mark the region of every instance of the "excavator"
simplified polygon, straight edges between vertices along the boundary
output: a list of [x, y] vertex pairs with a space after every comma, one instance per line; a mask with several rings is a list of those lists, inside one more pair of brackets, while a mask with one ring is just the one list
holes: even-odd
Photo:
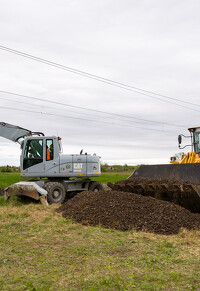
[[[113, 190], [130, 192], [147, 196], [151, 196], [155, 198], [168, 201], [179, 205], [193, 212], [200, 212], [200, 140], [200, 127], [193, 127], [188, 129], [190, 134], [189, 136], [179, 135], [178, 138], [178, 143], [180, 150], [190, 145], [191, 151], [186, 154], [182, 154], [180, 161], [175, 157], [170, 157], [170, 164], [148, 165], [143, 165], [133, 172], [129, 178], [123, 181], [119, 181], [115, 184], [109, 183], [108, 186]], [[181, 147], [183, 137], [190, 139], [190, 144], [183, 147]]]
[[50, 203], [62, 203], [65, 199], [67, 195], [74, 194], [86, 190], [99, 191], [104, 189], [100, 182], [91, 180], [90, 177], [95, 177], [100, 176], [101, 172], [100, 165], [100, 157], [95, 154], [91, 155], [86, 153], [84, 155], [82, 149], [80, 154], [62, 154], [61, 138], [56, 136], [46, 136], [41, 132], [33, 132], [24, 128], [3, 122], [0, 122], [0, 136], [20, 144], [21, 149], [20, 164], [21, 177], [34, 178], [36, 179], [34, 180], [23, 181], [12, 185], [4, 189], [4, 196], [7, 200], [10, 196], [17, 195], [22, 195], [30, 197], [37, 200], [40, 200], [42, 204], [48, 205]]

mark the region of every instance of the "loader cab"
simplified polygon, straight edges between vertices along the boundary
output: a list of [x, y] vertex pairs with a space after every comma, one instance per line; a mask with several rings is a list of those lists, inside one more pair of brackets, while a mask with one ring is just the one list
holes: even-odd
[[[190, 136], [186, 136], [182, 134], [178, 136], [178, 144], [180, 149], [184, 149], [186, 147], [191, 146], [192, 148], [191, 152], [198, 154], [200, 154], [200, 127], [195, 127], [191, 128], [188, 128], [189, 132], [190, 132]], [[181, 147], [182, 139], [182, 137], [186, 138], [190, 138], [191, 139], [191, 143]]]
[[190, 131], [192, 140], [193, 150], [195, 153], [200, 154], [200, 127], [195, 127], [193, 128], [189, 128], [188, 130]]
[[[178, 136], [178, 141], [179, 149], [183, 149], [187, 147], [191, 147], [191, 149], [190, 151], [186, 153], [182, 153], [180, 161], [177, 161], [175, 156], [170, 158], [170, 163], [175, 164], [185, 164], [200, 163], [200, 127], [194, 127], [192, 128], [188, 128], [189, 132], [190, 132], [190, 136], [186, 136], [182, 134]], [[186, 138], [190, 138], [191, 140], [190, 144], [186, 144], [185, 146], [181, 146], [182, 141], [182, 137]]]

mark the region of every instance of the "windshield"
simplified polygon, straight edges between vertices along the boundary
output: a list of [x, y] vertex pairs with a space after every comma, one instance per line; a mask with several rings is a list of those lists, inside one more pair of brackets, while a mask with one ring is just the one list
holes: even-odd
[[200, 153], [200, 132], [195, 132], [194, 135], [194, 150], [196, 153]]
[[43, 162], [43, 140], [41, 139], [35, 139], [31, 140], [28, 140], [26, 144], [23, 163], [23, 168], [24, 170], [30, 167]]
[[36, 140], [28, 140], [26, 145], [25, 152], [25, 156], [23, 157], [28, 158], [43, 158], [43, 141], [38, 139], [39, 140], [34, 139]]

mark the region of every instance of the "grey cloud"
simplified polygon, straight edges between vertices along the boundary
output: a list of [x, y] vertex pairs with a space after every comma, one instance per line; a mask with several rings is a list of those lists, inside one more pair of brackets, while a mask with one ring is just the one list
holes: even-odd
[[[199, 65], [200, 61], [199, 52], [200, 48], [199, 35], [200, 20], [199, 15], [200, 2], [196, 0], [189, 2], [185, 0], [171, 1], [146, 0], [140, 1], [125, 1], [103, 0], [99, 2], [87, 0], [81, 1], [29, 1], [7, 1], [3, 0], [0, 13], [0, 32], [3, 45], [100, 76], [173, 97], [199, 104]], [[104, 161], [126, 163], [149, 162], [168, 162], [170, 156], [179, 151], [177, 147], [177, 134], [182, 133], [187, 134], [187, 128], [191, 126], [198, 126], [200, 107], [187, 105], [183, 107], [168, 103], [83, 77], [17, 56], [0, 50], [1, 69], [3, 73], [0, 80], [0, 89], [78, 106], [167, 123], [175, 124], [177, 126], [159, 125], [142, 121], [126, 121], [122, 118], [96, 113], [92, 116], [92, 112], [48, 104], [54, 109], [46, 108], [47, 103], [29, 100], [0, 93], [0, 102], [1, 120], [37, 131], [42, 131], [49, 135], [53, 134], [62, 136], [65, 153], [77, 153], [83, 145], [85, 151], [101, 155]], [[0, 138], [1, 145], [0, 164], [18, 164], [20, 151], [16, 145]], [[114, 124], [102, 123], [45, 115], [44, 112], [113, 123], [120, 123], [127, 126], [118, 126]], [[2, 106], [42, 112], [39, 114], [16, 111], [1, 108]], [[24, 104], [16, 101], [27, 102], [34, 105]], [[187, 108], [192, 108], [199, 111], [192, 111]]]

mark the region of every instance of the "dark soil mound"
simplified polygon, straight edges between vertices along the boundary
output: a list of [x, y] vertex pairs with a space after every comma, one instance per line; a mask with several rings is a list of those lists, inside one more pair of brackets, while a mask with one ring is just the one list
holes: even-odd
[[[118, 184], [122, 184], [136, 181], [139, 182], [147, 184], [152, 183], [161, 184], [166, 183], [172, 183], [176, 184], [179, 183], [186, 184], [191, 183], [190, 181], [186, 181], [180, 180], [169, 178], [154, 178], [138, 177], [132, 177], [134, 178], [130, 178], [116, 182]], [[193, 184], [198, 185], [200, 184], [200, 183], [196, 182], [192, 182]]]
[[191, 212], [179, 206], [169, 202], [158, 200], [154, 198], [125, 192], [113, 191], [102, 191], [100, 192], [84, 191], [68, 201], [60, 207], [57, 211], [62, 212], [63, 217], [69, 218], [72, 217], [75, 221], [93, 226], [100, 225], [106, 228], [112, 228], [124, 231], [134, 229], [137, 231], [142, 231], [140, 230], [162, 234], [174, 234], [178, 233], [180, 228], [193, 229], [197, 229], [200, 225], [200, 214], [191, 213]]
[[132, 178], [124, 180], [119, 181], [114, 184], [110, 183], [106, 184], [113, 190], [118, 191], [129, 192], [143, 195], [144, 196], [151, 196], [158, 199], [172, 202], [185, 208], [193, 212], [200, 213], [200, 183], [193, 183], [186, 181], [181, 181], [173, 179], [161, 178], [143, 178]]

